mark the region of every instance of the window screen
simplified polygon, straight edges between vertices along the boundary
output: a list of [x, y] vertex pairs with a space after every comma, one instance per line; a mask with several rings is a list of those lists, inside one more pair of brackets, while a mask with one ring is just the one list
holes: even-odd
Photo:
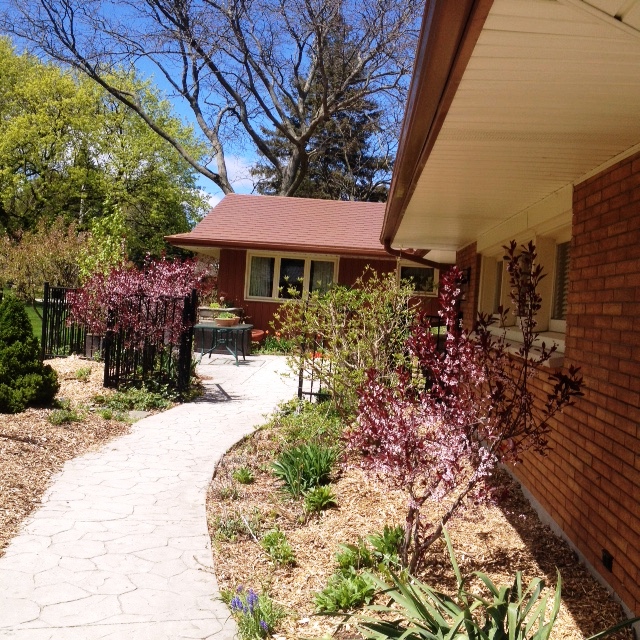
[[310, 277], [309, 288], [311, 292], [315, 291], [326, 292], [333, 282], [334, 263], [332, 262], [311, 260], [310, 269]]
[[249, 295], [259, 297], [272, 297], [275, 265], [275, 258], [252, 256], [251, 261], [250, 281], [249, 290]]

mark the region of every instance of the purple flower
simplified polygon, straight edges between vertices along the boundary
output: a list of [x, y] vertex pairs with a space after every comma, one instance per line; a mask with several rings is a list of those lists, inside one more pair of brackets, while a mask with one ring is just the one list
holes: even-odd
[[263, 620], [260, 620], [259, 624], [262, 629], [266, 632], [268, 632], [269, 628], [267, 623]]
[[254, 591], [250, 589], [248, 593], [247, 599], [247, 603], [249, 607], [250, 612], [253, 613], [254, 609], [258, 604], [259, 600], [258, 596]]
[[243, 586], [241, 585], [239, 585], [236, 590], [236, 594], [237, 593], [239, 594], [243, 592]]
[[243, 609], [243, 603], [239, 597], [235, 596], [230, 602], [230, 606], [233, 611], [239, 611]]

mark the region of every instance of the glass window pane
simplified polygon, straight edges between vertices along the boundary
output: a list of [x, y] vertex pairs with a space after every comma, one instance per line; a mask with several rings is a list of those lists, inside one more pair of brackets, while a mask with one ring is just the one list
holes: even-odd
[[569, 285], [570, 242], [557, 245], [556, 252], [556, 264], [554, 284], [552, 319], [566, 320], [567, 304], [567, 296]]
[[282, 298], [300, 297], [303, 289], [305, 259], [282, 258], [280, 263], [279, 296]]
[[275, 258], [252, 256], [251, 261], [250, 281], [249, 290], [249, 296], [266, 297], [272, 297], [275, 263]]
[[435, 293], [436, 289], [435, 274], [435, 269], [427, 267], [400, 266], [400, 276], [402, 280], [411, 280], [413, 285], [414, 291], [418, 293]]
[[333, 282], [334, 263], [332, 262], [311, 260], [310, 269], [310, 291], [326, 292]]

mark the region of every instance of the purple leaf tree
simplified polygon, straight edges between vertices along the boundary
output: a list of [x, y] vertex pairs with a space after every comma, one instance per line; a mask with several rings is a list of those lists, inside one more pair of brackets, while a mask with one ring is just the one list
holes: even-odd
[[152, 260], [148, 258], [142, 269], [124, 267], [115, 269], [106, 275], [97, 271], [71, 297], [70, 321], [87, 327], [90, 332], [102, 335], [109, 329], [124, 332], [128, 344], [142, 346], [146, 338], [175, 344], [186, 327], [182, 312], [185, 297], [190, 294], [193, 288], [197, 288], [205, 272], [198, 270], [196, 261], [184, 261]]
[[[427, 550], [441, 534], [443, 527], [468, 498], [482, 499], [487, 496], [486, 483], [498, 463], [519, 463], [524, 451], [531, 450], [543, 455], [547, 449], [551, 418], [581, 394], [582, 379], [577, 368], [545, 374], [540, 370], [556, 349], [555, 345], [548, 347], [537, 338], [535, 316], [542, 303], [537, 286], [544, 275], [532, 243], [520, 248], [513, 242], [506, 247], [513, 308], [523, 338], [514, 349], [506, 343], [504, 325], [508, 312], [500, 310], [500, 331], [493, 328], [494, 318], [480, 314], [472, 332], [460, 327], [459, 314], [461, 272], [455, 267], [441, 277], [439, 299], [441, 316], [447, 328], [444, 349], [426, 319], [422, 318], [415, 325], [407, 346], [415, 366], [398, 370], [395, 383], [391, 385], [371, 369], [361, 390], [357, 423], [347, 434], [349, 447], [361, 454], [363, 467], [390, 480], [393, 485], [407, 493], [408, 503], [401, 559], [412, 573], [418, 570]], [[438, 505], [438, 519], [425, 521], [422, 509], [428, 502]], [[535, 377], [547, 377], [550, 384], [546, 397], [536, 390]]]

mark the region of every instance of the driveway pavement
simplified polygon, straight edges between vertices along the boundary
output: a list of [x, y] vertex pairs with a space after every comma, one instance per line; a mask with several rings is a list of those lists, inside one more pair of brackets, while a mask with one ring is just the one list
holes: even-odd
[[283, 358], [275, 356], [253, 356], [236, 368], [231, 357], [214, 356], [197, 367], [206, 378], [207, 394], [195, 403], [184, 404], [137, 422], [131, 432], [96, 451], [68, 462], [43, 497], [43, 504], [29, 519], [0, 560], [0, 638], [27, 640], [121, 640], [232, 639], [237, 629], [226, 607], [219, 601], [207, 528], [205, 508], [206, 491], [217, 462], [230, 446], [252, 431], [279, 402], [294, 397], [296, 380], [280, 375], [287, 370]]

